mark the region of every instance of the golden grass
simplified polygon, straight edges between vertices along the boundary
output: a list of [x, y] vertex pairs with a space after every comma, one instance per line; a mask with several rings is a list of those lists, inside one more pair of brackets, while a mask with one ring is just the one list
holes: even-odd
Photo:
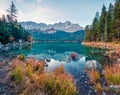
[[82, 44], [89, 46], [102, 48], [105, 47], [109, 49], [120, 49], [120, 43], [110, 42], [83, 42]]
[[102, 93], [102, 87], [100, 83], [96, 83], [95, 88], [98, 92], [98, 93]]
[[92, 69], [89, 74], [90, 74], [90, 77], [91, 81], [95, 83], [98, 79], [99, 81], [100, 75], [96, 70]]
[[[25, 87], [22, 92], [21, 95], [76, 95], [76, 91], [75, 84], [73, 82], [73, 77], [71, 75], [67, 74], [65, 70], [63, 65], [62, 65], [51, 72], [46, 72], [44, 71], [45, 63], [43, 61], [35, 60], [34, 58], [30, 58], [26, 60], [20, 59], [22, 58], [16, 57], [12, 62], [13, 64], [11, 65], [10, 72], [10, 78], [14, 80], [16, 84], [16, 87], [18, 83], [24, 83], [24, 86], [22, 87]], [[17, 88], [19, 88], [18, 86]]]
[[109, 84], [120, 85], [120, 68], [119, 64], [115, 64], [111, 66], [106, 66], [105, 69], [105, 77], [107, 80]]

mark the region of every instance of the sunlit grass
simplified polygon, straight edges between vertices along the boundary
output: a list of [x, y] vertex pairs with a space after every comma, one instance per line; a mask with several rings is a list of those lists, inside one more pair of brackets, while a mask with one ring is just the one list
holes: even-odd
[[90, 77], [91, 81], [95, 83], [98, 79], [99, 81], [100, 75], [96, 70], [92, 69], [89, 74], [90, 74]]
[[[45, 68], [45, 62], [43, 61], [36, 60], [33, 58], [28, 58], [27, 60], [23, 60], [23, 57], [16, 57], [12, 62], [12, 64], [10, 70], [10, 77], [13, 81], [13, 82], [15, 81], [17, 87], [17, 83], [24, 83], [24, 86], [22, 87], [25, 87], [22, 92], [22, 93], [19, 94], [26, 95], [76, 95], [76, 90], [75, 85], [73, 81], [73, 77], [71, 75], [67, 74], [65, 70], [63, 65], [62, 65], [59, 67], [58, 67], [51, 72], [46, 72], [44, 68]], [[19, 88], [18, 86], [17, 88]]]
[[105, 69], [105, 77], [107, 80], [109, 84], [118, 85], [120, 85], [120, 68], [119, 64], [115, 64], [111, 66], [106, 66]]

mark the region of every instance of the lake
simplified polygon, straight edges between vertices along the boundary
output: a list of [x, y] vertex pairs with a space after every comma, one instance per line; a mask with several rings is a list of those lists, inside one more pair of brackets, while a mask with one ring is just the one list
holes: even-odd
[[[66, 70], [67, 71], [73, 74], [73, 73], [77, 73], [77, 71], [83, 71], [84, 68], [87, 61], [90, 60], [95, 60], [100, 64], [103, 66], [104, 64], [102, 63], [109, 63], [110, 60], [102, 55], [105, 53], [105, 49], [94, 48], [92, 47], [88, 47], [78, 43], [34, 43], [32, 46], [24, 48], [19, 48], [19, 51], [18, 49], [10, 51], [11, 52], [3, 53], [9, 55], [23, 54], [27, 57], [35, 57], [37, 59], [48, 59], [52, 60], [48, 63], [48, 68], [51, 70], [56, 67], [60, 65], [61, 64], [63, 64]], [[77, 55], [77, 60], [75, 61], [69, 60], [70, 56], [70, 54], [73, 54], [71, 53], [76, 53]]]

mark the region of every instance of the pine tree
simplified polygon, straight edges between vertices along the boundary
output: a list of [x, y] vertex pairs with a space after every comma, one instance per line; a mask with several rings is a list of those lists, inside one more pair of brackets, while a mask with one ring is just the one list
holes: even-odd
[[86, 31], [85, 35], [85, 39], [83, 40], [88, 41], [92, 41], [91, 38], [92, 40], [91, 28], [90, 24], [89, 26], [88, 24], [85, 28], [85, 33]]
[[114, 15], [113, 24], [114, 32], [112, 33], [114, 41], [115, 40], [120, 40], [120, 0], [116, 0], [114, 10]]
[[98, 32], [99, 32], [98, 34], [99, 42], [100, 40], [103, 41], [105, 40], [105, 29], [106, 21], [106, 17], [107, 13], [105, 5], [103, 5], [102, 12], [100, 18], [99, 26], [98, 29], [99, 27]]
[[113, 10], [114, 8], [112, 4], [110, 3], [107, 14], [106, 19], [106, 27], [105, 25], [106, 29], [105, 27], [106, 35], [106, 39], [104, 40], [109, 41], [113, 41], [111, 40], [112, 38], [111, 39], [112, 35], [111, 34], [113, 30], [112, 26], [113, 24]]
[[99, 17], [99, 12], [97, 12], [94, 18], [91, 28], [92, 40], [95, 41], [97, 40], [98, 29]]
[[7, 11], [8, 12], [10, 17], [11, 23], [14, 23], [15, 19], [16, 21], [17, 15], [16, 17], [17, 11], [16, 6], [15, 5], [13, 1], [12, 0], [10, 7]]

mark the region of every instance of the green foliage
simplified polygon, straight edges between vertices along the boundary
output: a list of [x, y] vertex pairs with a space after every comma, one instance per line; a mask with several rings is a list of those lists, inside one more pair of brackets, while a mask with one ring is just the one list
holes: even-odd
[[91, 41], [91, 29], [90, 25], [88, 25], [85, 27], [85, 31], [86, 31], [84, 40], [87, 41]]
[[17, 22], [16, 16], [17, 10], [13, 2], [12, 2], [10, 6], [9, 10], [7, 10], [9, 14], [5, 16], [4, 14], [2, 17], [1, 19], [0, 17], [0, 42], [4, 44], [5, 44], [9, 42], [9, 37], [12, 37], [10, 36], [14, 37], [14, 40], [17, 41], [20, 39], [26, 40], [27, 36], [30, 35], [27, 31], [25, 31], [23, 27]]
[[12, 71], [10, 75], [13, 80], [18, 83], [22, 81], [24, 76], [23, 72], [23, 68], [19, 65], [20, 66], [15, 66], [17, 67], [13, 70]]
[[21, 54], [17, 57], [21, 60], [24, 61], [25, 59], [25, 55], [23, 54]]
[[116, 2], [114, 8], [114, 13], [113, 26], [113, 30], [114, 28], [112, 35], [114, 37], [113, 40], [117, 40], [120, 41], [120, 1], [118, 0], [116, 0]]
[[102, 41], [106, 42], [115, 41], [120, 41], [120, 2], [119, 0], [115, 0], [117, 1], [115, 2], [114, 6], [110, 3], [108, 10], [107, 11], [105, 6], [104, 4], [102, 10], [101, 14], [100, 19], [97, 19], [95, 15], [95, 17], [93, 21], [92, 25], [90, 25], [90, 28], [87, 28], [88, 26], [85, 28], [86, 32], [85, 41]]
[[97, 12], [94, 19], [91, 27], [91, 32], [92, 30], [91, 35], [92, 35], [91, 40], [97, 40], [98, 29], [97, 31], [98, 27], [99, 21], [99, 12]]

